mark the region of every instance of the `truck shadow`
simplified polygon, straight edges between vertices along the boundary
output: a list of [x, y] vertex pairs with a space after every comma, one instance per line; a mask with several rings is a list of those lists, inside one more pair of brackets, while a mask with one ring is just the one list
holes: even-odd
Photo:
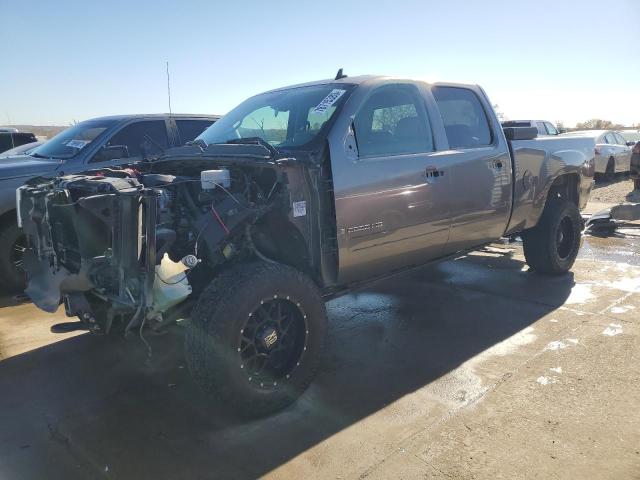
[[[178, 326], [164, 336], [148, 338], [155, 352], [150, 363], [145, 365], [146, 352], [139, 343], [83, 335], [0, 361], [0, 454], [3, 475], [9, 478], [81, 478], [107, 476], [118, 478], [254, 478], [269, 472], [313, 446], [451, 372], [471, 358], [529, 326], [564, 303], [574, 284], [572, 274], [550, 279], [524, 271], [523, 263], [505, 256], [471, 255], [394, 277], [329, 302], [330, 333], [326, 358], [316, 381], [300, 401], [283, 412], [264, 419], [248, 421], [214, 408], [191, 380], [181, 355], [181, 330]], [[463, 407], [473, 394], [472, 385], [457, 384], [442, 395], [447, 408]], [[408, 426], [401, 415], [385, 422], [374, 423], [367, 431], [377, 439], [393, 441], [392, 430]], [[434, 407], [426, 400], [416, 408], [426, 424]], [[369, 440], [352, 438], [344, 441], [344, 448], [356, 448]]]

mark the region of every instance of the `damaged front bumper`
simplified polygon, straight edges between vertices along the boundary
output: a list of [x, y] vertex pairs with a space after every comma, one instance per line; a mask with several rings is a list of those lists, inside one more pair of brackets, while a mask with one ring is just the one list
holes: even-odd
[[[141, 184], [136, 178], [78, 175], [43, 181], [33, 180], [18, 190], [18, 218], [27, 237], [28, 248], [23, 261], [30, 281], [25, 292], [38, 307], [48, 312], [55, 312], [63, 301], [67, 316], [80, 318], [93, 331], [109, 331], [115, 317], [125, 317], [128, 329], [141, 323], [148, 314], [158, 313], [153, 300], [160, 296], [153, 290], [159, 288], [156, 271], [160, 264], [156, 249], [157, 235], [158, 191]], [[191, 291], [185, 274], [180, 281], [166, 282], [172, 301], [185, 299]]]

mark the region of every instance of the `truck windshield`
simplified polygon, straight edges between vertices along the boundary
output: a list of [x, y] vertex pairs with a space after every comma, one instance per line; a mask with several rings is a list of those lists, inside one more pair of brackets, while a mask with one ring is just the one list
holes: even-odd
[[46, 158], [65, 159], [72, 158], [94, 141], [99, 135], [116, 123], [116, 120], [90, 120], [75, 125], [63, 131], [30, 153], [31, 156], [42, 158]]
[[260, 94], [245, 101], [224, 116], [201, 134], [198, 138], [208, 144], [218, 144], [245, 138], [259, 137], [276, 148], [299, 148], [310, 143], [319, 136], [319, 133], [327, 128], [331, 119], [346, 99], [353, 86], [346, 84], [329, 84], [298, 87]]

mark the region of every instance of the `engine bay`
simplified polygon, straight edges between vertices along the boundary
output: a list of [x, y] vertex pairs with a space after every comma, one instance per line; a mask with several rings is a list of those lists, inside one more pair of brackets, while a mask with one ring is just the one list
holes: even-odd
[[109, 169], [51, 179], [34, 179], [18, 191], [19, 221], [28, 239], [29, 247], [25, 255], [25, 266], [30, 275], [26, 293], [38, 307], [50, 312], [56, 311], [62, 299], [67, 316], [79, 318], [94, 333], [107, 333], [118, 324], [127, 333], [147, 321], [161, 324], [170, 310], [204, 288], [223, 265], [251, 256], [268, 260], [269, 245], [261, 243], [260, 223], [275, 210], [287, 211], [290, 204], [286, 170], [271, 164], [258, 165], [254, 162], [224, 166], [217, 162], [167, 162], [145, 169]]

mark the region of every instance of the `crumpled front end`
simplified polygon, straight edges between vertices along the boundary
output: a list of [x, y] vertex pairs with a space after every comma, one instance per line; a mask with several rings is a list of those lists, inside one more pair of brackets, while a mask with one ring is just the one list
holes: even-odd
[[175, 308], [194, 292], [202, 290], [225, 264], [251, 257], [278, 254], [263, 230], [272, 223], [280, 226], [290, 200], [284, 173], [288, 167], [249, 161], [243, 157], [235, 160], [226, 159], [228, 167], [220, 166], [217, 160], [175, 159], [153, 166], [154, 173], [125, 169], [108, 169], [100, 172], [49, 179], [34, 179], [18, 190], [18, 218], [27, 238], [28, 247], [24, 259], [28, 280], [27, 294], [38, 307], [52, 313], [63, 303], [67, 316], [79, 318], [87, 329], [106, 334], [114, 325], [126, 325], [125, 333], [147, 321], [160, 326], [176, 312]]
[[33, 182], [19, 189], [18, 217], [29, 243], [24, 262], [29, 278], [26, 293], [39, 308], [49, 312], [56, 311], [62, 298], [67, 315], [80, 317], [99, 328], [94, 305], [107, 304], [115, 307], [108, 313], [111, 317], [119, 311], [126, 312], [135, 311], [140, 305], [139, 299], [152, 299], [151, 291], [154, 282], [157, 203], [157, 193], [152, 189], [146, 188], [134, 178], [103, 177], [79, 175], [41, 182]]

